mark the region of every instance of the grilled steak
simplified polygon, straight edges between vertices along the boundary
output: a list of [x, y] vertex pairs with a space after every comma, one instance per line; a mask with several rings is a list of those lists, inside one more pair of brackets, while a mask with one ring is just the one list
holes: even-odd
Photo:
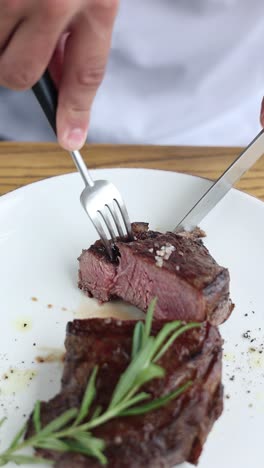
[[231, 313], [233, 307], [229, 297], [229, 274], [228, 270], [218, 265], [199, 238], [168, 232], [164, 234], [148, 230], [148, 225], [144, 223], [133, 224], [135, 240], [131, 242], [117, 242], [115, 261], [111, 262], [102, 243], [98, 241], [87, 250], [84, 250], [79, 258], [79, 287], [87, 294], [105, 302], [115, 298], [120, 298], [136, 306], [141, 310], [146, 311], [151, 300], [155, 295], [158, 299], [155, 315], [156, 318], [177, 319], [201, 321], [209, 320], [211, 324], [217, 325], [225, 321]]
[[[103, 438], [106, 443], [106, 454], [110, 468], [148, 468], [169, 467], [187, 461], [197, 464], [203, 445], [214, 422], [221, 415], [223, 402], [221, 378], [221, 349], [222, 343], [218, 330], [208, 323], [202, 325], [201, 329], [189, 330], [174, 342], [160, 360], [159, 364], [166, 370], [165, 378], [152, 380], [143, 388], [155, 398], [165, 395], [191, 379], [194, 384], [178, 398], [170, 402], [166, 406], [143, 415], [117, 418], [93, 430], [95, 436]], [[99, 405], [105, 408], [109, 402], [114, 388], [121, 374], [128, 365], [130, 358], [134, 322], [122, 322], [112, 319], [91, 319], [89, 320], [75, 320], [67, 325], [67, 329], [65, 366], [62, 381], [61, 393], [47, 403], [43, 402], [41, 406], [41, 415], [42, 425], [45, 425], [67, 409], [79, 406], [90, 374], [95, 365], [99, 366], [97, 381], [97, 394], [94, 406]], [[54, 457], [56, 468], [80, 468], [85, 467], [96, 468], [101, 466], [96, 459], [72, 453], [61, 454], [57, 452], [48, 455]], [[152, 330], [153, 335], [164, 325], [164, 321], [155, 321]], [[33, 433], [33, 423], [29, 422], [28, 435]], [[47, 452], [40, 450], [41, 455], [47, 456]]]

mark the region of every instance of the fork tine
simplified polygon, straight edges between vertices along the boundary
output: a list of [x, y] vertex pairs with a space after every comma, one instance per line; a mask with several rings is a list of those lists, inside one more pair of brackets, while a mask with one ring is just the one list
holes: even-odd
[[98, 211], [102, 217], [106, 225], [113, 242], [114, 243], [116, 239], [116, 235], [113, 228], [108, 214], [107, 211], [109, 211], [106, 207], [103, 209]]
[[125, 236], [123, 229], [120, 222], [114, 202], [110, 203], [108, 203], [107, 206], [114, 220], [118, 233], [121, 238], [124, 238]]
[[89, 213], [89, 216], [97, 231], [109, 255], [111, 260], [113, 259], [113, 254], [111, 246], [109, 241], [106, 235], [103, 227], [97, 216], [91, 216]]
[[133, 239], [131, 225], [128, 213], [126, 206], [123, 201], [120, 197], [115, 197], [115, 201], [119, 209], [129, 238]]

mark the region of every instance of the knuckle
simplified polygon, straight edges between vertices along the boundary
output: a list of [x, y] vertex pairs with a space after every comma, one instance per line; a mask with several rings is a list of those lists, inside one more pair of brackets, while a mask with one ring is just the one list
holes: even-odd
[[83, 68], [77, 71], [76, 74], [77, 85], [82, 86], [80, 87], [94, 88], [98, 87], [101, 83], [104, 75], [104, 67], [102, 66], [96, 66], [92, 67], [89, 67]]
[[78, 116], [87, 116], [87, 115], [89, 112], [89, 108], [86, 104], [84, 109], [83, 106], [85, 104], [81, 104], [78, 102], [71, 101], [71, 102], [66, 103], [69, 104], [64, 107], [66, 108], [69, 114], [69, 115], [73, 116], [78, 114]]
[[12, 89], [17, 90], [26, 90], [34, 85], [38, 78], [37, 73], [29, 67], [25, 66], [21, 67], [15, 66], [1, 66], [1, 72], [2, 80], [3, 84]]
[[94, 7], [106, 9], [109, 9], [114, 11], [118, 8], [119, 4], [119, 0], [95, 0], [93, 1]]
[[21, 10], [21, 1], [19, 0], [1, 0], [1, 15], [7, 15], [11, 17], [16, 17]]
[[68, 0], [45, 0], [42, 4], [43, 8], [43, 12], [46, 18], [51, 20], [54, 19], [61, 18], [66, 14], [67, 14], [70, 7], [72, 10], [72, 2]]

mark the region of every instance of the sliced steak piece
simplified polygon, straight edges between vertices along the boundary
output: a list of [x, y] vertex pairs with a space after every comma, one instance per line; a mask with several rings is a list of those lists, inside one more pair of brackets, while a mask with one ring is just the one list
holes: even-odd
[[[164, 407], [140, 416], [117, 418], [93, 430], [94, 435], [104, 439], [106, 443], [106, 454], [110, 468], [152, 468], [159, 467], [168, 468], [185, 461], [197, 464], [203, 445], [214, 422], [221, 415], [223, 404], [221, 373], [222, 340], [217, 329], [208, 324], [203, 324], [201, 328], [188, 331], [175, 341], [158, 362], [166, 371], [165, 378], [152, 380], [143, 388], [154, 398], [164, 395], [190, 380], [194, 383], [185, 393]], [[135, 322], [122, 322], [111, 319], [92, 319], [88, 320], [75, 320], [67, 325], [66, 354], [61, 393], [48, 402], [41, 403], [41, 415], [42, 425], [45, 425], [70, 407], [79, 407], [91, 372], [95, 365], [100, 366], [96, 385], [97, 393], [94, 406], [99, 405], [106, 408], [120, 375], [129, 364], [131, 351], [132, 337]], [[60, 468], [92, 467], [96, 468], [101, 466], [95, 459], [71, 453], [61, 454], [54, 452], [51, 456], [56, 460], [55, 467]], [[155, 335], [165, 321], [155, 321], [152, 331]], [[33, 432], [33, 425], [30, 421], [28, 435]], [[42, 455], [47, 456], [47, 452], [39, 451]]]
[[146, 223], [133, 224], [135, 240], [131, 242], [117, 242], [117, 249], [115, 261], [111, 262], [102, 243], [98, 241], [87, 250], [84, 250], [79, 258], [79, 287], [85, 292], [103, 302], [116, 298], [120, 298], [136, 306], [141, 310], [146, 311], [151, 300], [155, 295], [158, 299], [155, 318], [180, 319], [188, 321], [200, 321], [209, 320], [214, 326], [226, 321], [233, 308], [229, 295], [229, 273], [227, 269], [218, 265], [201, 241], [197, 236], [185, 236], [181, 233], [177, 234], [169, 232], [164, 234], [152, 231], [148, 231]]

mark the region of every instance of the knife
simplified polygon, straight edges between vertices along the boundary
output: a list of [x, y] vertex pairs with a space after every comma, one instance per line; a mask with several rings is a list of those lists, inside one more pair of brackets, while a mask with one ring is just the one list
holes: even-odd
[[252, 167], [255, 163], [264, 153], [264, 128], [237, 158], [213, 184], [177, 225], [173, 232], [178, 232], [183, 230], [190, 231], [194, 229], [228, 192], [233, 186], [243, 175], [246, 171]]

